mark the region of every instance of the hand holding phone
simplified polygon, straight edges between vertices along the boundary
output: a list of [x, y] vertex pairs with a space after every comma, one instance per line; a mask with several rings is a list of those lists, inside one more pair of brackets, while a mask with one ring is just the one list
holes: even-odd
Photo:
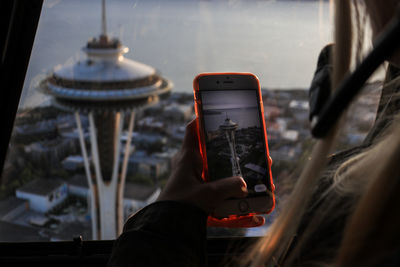
[[[172, 173], [167, 184], [160, 195], [157, 201], [169, 200], [189, 203], [199, 207], [209, 214], [226, 199], [233, 197], [242, 198], [247, 195], [247, 190], [246, 185], [243, 179], [239, 177], [232, 177], [222, 180], [209, 183], [205, 183], [201, 177], [203, 168], [203, 164], [199, 149], [198, 137], [197, 120], [194, 120], [187, 125], [184, 140], [180, 151], [174, 161]], [[247, 216], [232, 220], [219, 220], [209, 217], [208, 222], [208, 226], [229, 227], [254, 227], [264, 224], [264, 218], [260, 216]]]
[[232, 197], [224, 201], [217, 206], [212, 215], [217, 219], [228, 220], [251, 215], [271, 212], [275, 204], [274, 193], [270, 164], [261, 93], [259, 82], [255, 75], [248, 73], [205, 73], [197, 76], [194, 80], [194, 87], [195, 109], [197, 117], [199, 142], [203, 163], [203, 169], [202, 178], [207, 182], [213, 182], [226, 179], [233, 176], [242, 176], [247, 184], [248, 195], [244, 199]]
[[186, 202], [197, 206], [204, 210], [208, 214], [212, 212], [218, 204], [227, 198], [235, 197], [240, 198], [245, 197], [247, 193], [246, 185], [244, 181], [241, 177], [231, 177], [223, 181], [217, 181], [214, 183], [206, 183], [201, 179], [203, 165], [199, 149], [196, 120], [194, 120], [187, 125], [184, 140], [180, 151], [174, 161], [172, 172], [167, 184], [157, 200], [170, 200]]

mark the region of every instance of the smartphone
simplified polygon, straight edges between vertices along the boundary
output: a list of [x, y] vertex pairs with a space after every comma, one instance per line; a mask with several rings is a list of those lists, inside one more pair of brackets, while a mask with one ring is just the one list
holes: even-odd
[[242, 176], [247, 184], [248, 196], [243, 199], [228, 199], [214, 211], [213, 217], [218, 218], [232, 217], [253, 214], [269, 213], [273, 210], [275, 205], [274, 188], [271, 171], [271, 161], [269, 155], [261, 92], [258, 78], [252, 73], [203, 73], [194, 78], [194, 92], [195, 110], [197, 118], [200, 149], [203, 161], [203, 179], [207, 182], [234, 176]]

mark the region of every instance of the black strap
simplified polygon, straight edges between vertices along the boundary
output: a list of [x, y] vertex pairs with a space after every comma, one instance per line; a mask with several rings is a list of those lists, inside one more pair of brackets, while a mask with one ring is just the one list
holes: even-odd
[[397, 50], [400, 44], [399, 38], [400, 34], [400, 10], [395, 17], [391, 21], [387, 27], [386, 31], [381, 34], [375, 43], [374, 48], [369, 54], [361, 63], [352, 74], [347, 76], [340, 84], [326, 105], [321, 110], [320, 114], [313, 116], [311, 126], [312, 135], [317, 138], [321, 138], [325, 136], [333, 125], [336, 123], [342, 113], [348, 106], [361, 89], [364, 84], [377, 68]]

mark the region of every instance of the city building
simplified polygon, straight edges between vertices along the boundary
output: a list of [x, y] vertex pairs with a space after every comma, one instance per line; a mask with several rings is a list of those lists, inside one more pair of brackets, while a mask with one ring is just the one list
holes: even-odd
[[167, 138], [164, 136], [158, 133], [148, 133], [144, 134], [135, 132], [133, 134], [132, 132], [133, 139], [133, 143], [137, 149], [150, 149], [153, 147], [157, 148], [157, 147], [161, 148], [163, 146], [167, 143]]
[[282, 138], [284, 139], [292, 142], [296, 142], [297, 141], [299, 136], [299, 132], [295, 130], [287, 130], [282, 132]]
[[162, 152], [153, 153], [152, 156], [159, 159], [162, 159], [168, 162], [168, 169], [171, 169], [173, 162], [173, 160], [177, 154], [179, 150], [176, 148], [171, 148], [167, 150]]
[[76, 140], [68, 138], [57, 138], [54, 139], [36, 142], [30, 144], [24, 147], [25, 153], [27, 153], [32, 160], [38, 163], [43, 163], [45, 162], [49, 164], [54, 166], [60, 163], [64, 158], [72, 153], [77, 152], [79, 144]]
[[44, 136], [47, 139], [55, 138], [57, 135], [57, 121], [53, 119], [54, 120], [44, 120], [29, 124], [19, 125], [15, 126], [14, 131], [15, 138], [16, 138], [22, 141], [27, 142], [26, 140], [30, 140], [34, 141], [37, 140], [41, 140]]
[[173, 121], [178, 122], [185, 122], [189, 120], [193, 117], [193, 105], [181, 104], [174, 103], [165, 107], [163, 112], [163, 116], [165, 120]]
[[36, 179], [21, 187], [16, 190], [16, 197], [20, 199], [24, 199], [29, 201], [29, 208], [33, 210], [38, 212], [45, 213], [49, 211], [56, 206], [64, 201], [68, 195], [68, 191], [66, 183], [60, 180], [46, 179]]
[[302, 100], [291, 100], [289, 103], [289, 108], [292, 113], [293, 118], [294, 118], [298, 121], [308, 121], [309, 117], [309, 105], [308, 101]]
[[155, 119], [154, 117], [147, 117], [140, 119], [137, 123], [138, 129], [149, 132], [157, 132], [161, 133], [164, 132], [165, 123], [161, 121], [160, 122], [160, 118]]
[[185, 126], [177, 125], [170, 125], [167, 129], [168, 136], [169, 135], [172, 139], [172, 140], [176, 141], [180, 143], [183, 141], [185, 134], [185, 130], [186, 130]]
[[140, 157], [140, 156], [135, 155], [129, 159], [129, 173], [134, 174], [140, 174], [148, 177], [156, 181], [156, 179], [165, 174], [169, 171], [170, 161], [162, 158], [147, 156]]
[[62, 161], [62, 165], [64, 169], [71, 171], [75, 171], [79, 169], [83, 169], [84, 161], [83, 157], [80, 155], [70, 155]]

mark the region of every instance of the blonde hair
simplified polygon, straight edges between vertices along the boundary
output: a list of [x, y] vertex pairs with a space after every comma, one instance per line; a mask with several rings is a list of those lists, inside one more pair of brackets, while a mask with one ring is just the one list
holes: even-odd
[[[398, 206], [400, 203], [400, 170], [399, 166], [400, 158], [400, 125], [399, 120], [400, 116], [396, 116], [392, 125], [388, 128], [387, 132], [382, 140], [374, 145], [368, 152], [363, 154], [363, 160], [354, 164], [349, 171], [359, 177], [368, 177], [368, 179], [362, 179], [365, 184], [365, 191], [360, 200], [346, 226], [343, 239], [339, 249], [335, 265], [340, 266], [378, 266], [390, 262], [393, 256], [400, 248], [400, 233], [399, 229], [400, 221], [400, 215], [398, 211]], [[365, 170], [369, 171], [365, 176]]]
[[[318, 141], [315, 145], [311, 154], [311, 159], [304, 168], [289, 198], [278, 217], [269, 228], [265, 237], [261, 238], [251, 250], [248, 255], [242, 262], [242, 264], [251, 266], [270, 265], [279, 265], [279, 261], [286, 252], [291, 241], [295, 235], [301, 219], [304, 213], [321, 174], [327, 162], [327, 156], [330, 152], [334, 144], [338, 126], [335, 126], [323, 140]], [[349, 71], [352, 55], [352, 36], [351, 5], [349, 0], [336, 0], [335, 11], [335, 43], [333, 57], [333, 65], [332, 88], [335, 88]]]

